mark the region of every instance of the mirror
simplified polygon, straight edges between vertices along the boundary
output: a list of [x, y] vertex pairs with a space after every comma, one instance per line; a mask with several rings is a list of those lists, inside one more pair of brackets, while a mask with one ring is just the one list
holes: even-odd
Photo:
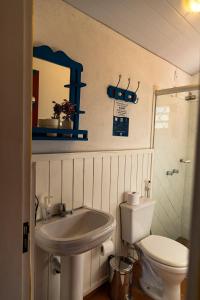
[[80, 110], [80, 99], [81, 89], [87, 85], [81, 82], [81, 73], [83, 70], [83, 66], [69, 57], [62, 51], [54, 51], [49, 46], [44, 45], [33, 48], [33, 85], [32, 108], [32, 138], [36, 140], [50, 140], [54, 139], [59, 140], [82, 140], [87, 141], [88, 130], [79, 130], [79, 120], [80, 114], [84, 114], [86, 112]]
[[39, 124], [39, 120], [44, 119], [50, 119], [53, 115], [53, 105], [54, 107], [53, 101], [60, 103], [65, 99], [69, 100], [69, 88], [63, 86], [70, 83], [70, 68], [65, 67], [37, 58], [33, 58], [33, 80], [35, 84], [33, 84], [33, 127], [37, 127]]

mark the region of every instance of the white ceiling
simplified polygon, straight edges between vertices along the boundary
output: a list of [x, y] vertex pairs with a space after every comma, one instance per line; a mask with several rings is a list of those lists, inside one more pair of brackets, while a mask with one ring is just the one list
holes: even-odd
[[200, 58], [200, 13], [188, 13], [184, 8], [181, 0], [64, 0], [64, 1], [83, 12], [106, 25], [155, 54], [166, 60], [190, 74], [194, 74], [199, 72]]

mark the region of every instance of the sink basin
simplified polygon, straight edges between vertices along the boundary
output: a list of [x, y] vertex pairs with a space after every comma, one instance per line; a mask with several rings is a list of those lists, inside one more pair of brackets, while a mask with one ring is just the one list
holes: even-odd
[[83, 207], [74, 211], [72, 215], [68, 215], [62, 218], [54, 217], [47, 221], [38, 223], [35, 230], [35, 237], [37, 245], [44, 250], [55, 255], [61, 256], [61, 265], [60, 288], [60, 300], [83, 300], [83, 281], [84, 259], [83, 253], [99, 246], [107, 239], [111, 236], [115, 226], [114, 219], [110, 214], [104, 212]]
[[68, 215], [63, 218], [52, 218], [46, 222], [39, 223], [36, 227], [35, 234], [36, 242], [40, 248], [50, 253], [61, 256], [67, 256], [80, 254], [92, 249], [98, 246], [103, 242], [110, 237], [113, 231], [114, 227], [114, 218], [110, 214], [100, 211], [87, 208], [86, 207], [75, 210], [72, 215]]

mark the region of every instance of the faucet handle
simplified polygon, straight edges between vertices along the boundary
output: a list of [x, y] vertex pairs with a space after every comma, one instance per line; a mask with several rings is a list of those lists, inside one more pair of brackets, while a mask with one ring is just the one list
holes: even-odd
[[66, 206], [65, 203], [60, 203], [62, 202], [54, 204], [53, 211], [52, 215], [57, 216], [55, 215], [63, 217], [69, 214], [73, 214], [73, 210], [66, 210]]
[[65, 203], [59, 203], [59, 207], [60, 213], [65, 212], [66, 212], [66, 207]]
[[63, 203], [59, 203], [59, 214], [62, 218], [63, 217], [69, 214], [73, 214], [73, 210], [66, 210], [66, 205]]

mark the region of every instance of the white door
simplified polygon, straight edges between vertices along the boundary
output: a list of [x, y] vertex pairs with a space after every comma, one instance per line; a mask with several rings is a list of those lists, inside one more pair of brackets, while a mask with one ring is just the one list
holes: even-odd
[[0, 126], [0, 188], [1, 201], [0, 216], [0, 299], [5, 300], [26, 300], [30, 299], [30, 252], [23, 253], [23, 222], [29, 222], [30, 190], [30, 167], [31, 145], [31, 81], [32, 45], [32, 0], [24, 0], [12, 1], [2, 0], [0, 12], [1, 34], [0, 67], [1, 65], [0, 80], [0, 97], [1, 101]]

